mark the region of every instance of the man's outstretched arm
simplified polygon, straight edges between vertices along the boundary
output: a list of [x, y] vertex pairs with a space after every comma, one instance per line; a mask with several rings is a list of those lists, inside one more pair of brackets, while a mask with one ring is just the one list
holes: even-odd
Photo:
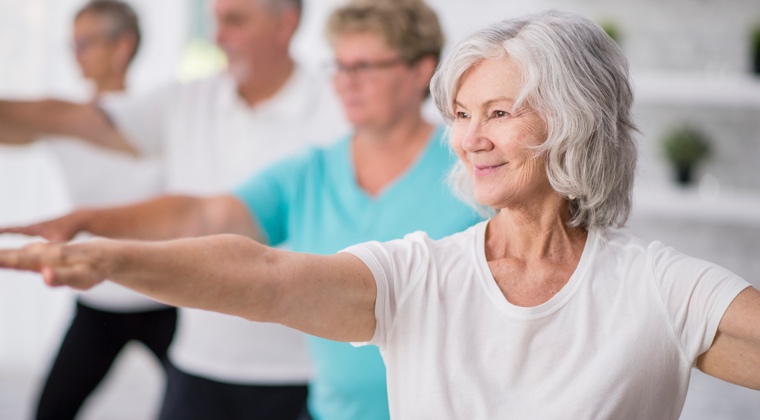
[[200, 197], [168, 195], [131, 205], [99, 209], [83, 209], [58, 218], [26, 226], [0, 228], [0, 233], [13, 233], [31, 236], [40, 236], [54, 242], [70, 241], [78, 232], [87, 232], [100, 237], [120, 239], [155, 240], [163, 240], [226, 233], [240, 234], [261, 242], [262, 238], [247, 208], [235, 196], [225, 195], [210, 197]]

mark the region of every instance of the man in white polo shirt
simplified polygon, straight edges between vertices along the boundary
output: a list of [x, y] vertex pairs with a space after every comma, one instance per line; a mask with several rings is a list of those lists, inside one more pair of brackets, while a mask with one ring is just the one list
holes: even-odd
[[[229, 190], [262, 166], [297, 150], [307, 142], [322, 142], [335, 138], [347, 129], [339, 104], [328, 83], [311, 75], [295, 64], [288, 53], [289, 44], [298, 24], [301, 8], [300, 0], [214, 0], [214, 12], [217, 22], [216, 40], [228, 58], [228, 72], [191, 84], [168, 86], [145, 97], [110, 100], [97, 106], [67, 104], [57, 101], [14, 103], [0, 101], [0, 119], [50, 132], [77, 136], [112, 149], [156, 157], [162, 162], [169, 194], [213, 194]], [[165, 399], [161, 419], [255, 418], [278, 419], [297, 418], [304, 405], [311, 368], [302, 333], [274, 324], [252, 323], [235, 317], [182, 308], [176, 335], [169, 352], [170, 368]]]

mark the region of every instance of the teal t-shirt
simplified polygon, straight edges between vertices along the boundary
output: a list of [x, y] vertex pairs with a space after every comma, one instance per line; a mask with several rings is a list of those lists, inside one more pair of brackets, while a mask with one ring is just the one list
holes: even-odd
[[[482, 219], [475, 211], [456, 198], [448, 188], [445, 179], [456, 158], [450, 151], [444, 136], [445, 129], [439, 126], [416, 162], [376, 196], [369, 196], [356, 184], [350, 138], [344, 138], [328, 148], [313, 148], [276, 164], [251, 178], [233, 193], [248, 207], [270, 245], [286, 244], [293, 251], [320, 254], [333, 254], [348, 246], [373, 240], [386, 241], [401, 238], [406, 234], [419, 230], [425, 231], [433, 238], [440, 238], [465, 229]], [[310, 384], [309, 411], [316, 420], [389, 419], [386, 384], [385, 366], [376, 346], [354, 347], [350, 344], [309, 336], [309, 347], [315, 367], [315, 374]]]

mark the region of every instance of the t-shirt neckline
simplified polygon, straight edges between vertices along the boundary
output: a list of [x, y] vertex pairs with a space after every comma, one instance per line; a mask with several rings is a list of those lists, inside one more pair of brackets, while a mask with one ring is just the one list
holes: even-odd
[[491, 272], [486, 259], [485, 248], [485, 232], [490, 219], [479, 224], [476, 229], [475, 242], [477, 267], [482, 285], [489, 297], [499, 310], [517, 318], [530, 319], [540, 318], [551, 314], [563, 306], [571, 298], [582, 283], [586, 280], [588, 272], [596, 254], [600, 235], [597, 229], [590, 229], [578, 265], [568, 281], [561, 290], [545, 302], [537, 306], [525, 307], [512, 304], [506, 298], [497, 284]]
[[428, 142], [409, 167], [382, 189], [379, 194], [373, 196], [369, 194], [360, 187], [357, 181], [352, 153], [353, 143], [353, 135], [348, 136], [343, 149], [346, 159], [344, 159], [345, 169], [349, 176], [346, 177], [354, 194], [369, 202], [380, 202], [385, 200], [392, 196], [396, 190], [410, 181], [421, 168], [425, 166], [425, 162], [429, 157], [439, 141], [443, 138], [444, 126], [434, 126], [431, 134], [428, 139]]

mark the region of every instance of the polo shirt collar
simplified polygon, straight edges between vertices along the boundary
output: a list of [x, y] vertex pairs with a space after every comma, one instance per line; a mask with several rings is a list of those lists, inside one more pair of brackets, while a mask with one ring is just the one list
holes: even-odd
[[293, 113], [299, 113], [310, 112], [310, 105], [314, 104], [314, 96], [318, 89], [313, 85], [319, 82], [310, 78], [307, 71], [300, 65], [296, 64], [291, 75], [286, 82], [275, 95], [253, 107], [249, 107], [247, 103], [238, 95], [236, 82], [230, 75], [224, 74], [222, 78], [222, 89], [218, 97], [220, 108], [234, 110], [275, 118], [282, 116], [292, 118]]

